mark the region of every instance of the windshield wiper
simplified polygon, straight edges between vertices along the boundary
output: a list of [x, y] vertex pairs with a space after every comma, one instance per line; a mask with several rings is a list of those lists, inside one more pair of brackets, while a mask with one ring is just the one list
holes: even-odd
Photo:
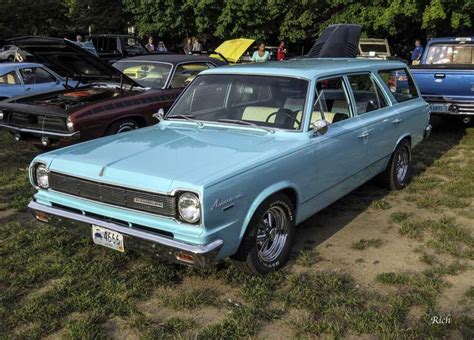
[[234, 119], [219, 119], [216, 121], [220, 122], [236, 124], [245, 125], [254, 127], [262, 129], [268, 132], [272, 133], [276, 132], [274, 130], [270, 128], [257, 125], [257, 124], [242, 120]]
[[165, 117], [165, 119], [172, 118], [184, 119], [195, 123], [200, 127], [204, 126], [203, 125], [203, 123], [195, 120], [193, 115], [189, 115], [178, 114], [174, 115], [170, 115]]

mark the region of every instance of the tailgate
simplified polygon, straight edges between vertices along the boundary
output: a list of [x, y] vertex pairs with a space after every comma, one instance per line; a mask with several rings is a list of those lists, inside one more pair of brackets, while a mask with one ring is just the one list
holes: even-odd
[[448, 96], [454, 98], [462, 98], [474, 96], [474, 69], [465, 69], [427, 68], [415, 68], [410, 69], [421, 92], [425, 96], [431, 95], [434, 96]]

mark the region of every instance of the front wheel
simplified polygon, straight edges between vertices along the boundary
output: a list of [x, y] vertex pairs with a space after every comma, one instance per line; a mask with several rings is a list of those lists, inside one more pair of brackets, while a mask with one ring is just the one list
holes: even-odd
[[390, 190], [399, 190], [404, 188], [408, 183], [410, 179], [411, 173], [411, 166], [410, 143], [406, 140], [402, 140], [399, 144], [395, 150], [385, 171], [381, 175], [381, 179], [385, 187], [386, 187]]
[[275, 194], [263, 202], [257, 210], [251, 220], [246, 233], [236, 254], [231, 257], [232, 262], [239, 270], [253, 274], [264, 275], [270, 272], [276, 271], [282, 267], [288, 259], [292, 244], [295, 224], [294, 219], [294, 208], [292, 203], [285, 194]]
[[135, 120], [131, 119], [125, 119], [116, 122], [112, 124], [111, 125], [107, 130], [107, 135], [110, 135], [117, 134], [134, 130], [139, 128], [140, 126], [139, 125]]

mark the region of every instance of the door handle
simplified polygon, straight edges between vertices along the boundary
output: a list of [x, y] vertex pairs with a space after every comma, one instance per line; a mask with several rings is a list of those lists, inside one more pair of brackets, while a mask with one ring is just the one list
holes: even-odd
[[369, 132], [366, 132], [362, 133], [362, 134], [357, 137], [359, 138], [366, 138], [371, 134]]
[[394, 124], [398, 124], [404, 120], [400, 118], [397, 118], [391, 122]]
[[443, 73], [437, 73], [433, 76], [436, 78], [439, 79], [443, 79], [447, 76]]

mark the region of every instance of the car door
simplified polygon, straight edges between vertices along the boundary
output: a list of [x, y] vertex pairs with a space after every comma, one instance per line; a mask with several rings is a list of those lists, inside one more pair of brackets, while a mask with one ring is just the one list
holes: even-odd
[[[395, 69], [386, 69], [378, 71], [378, 74], [380, 78], [385, 84], [388, 91], [390, 91], [393, 97], [393, 106], [399, 114], [399, 121], [397, 125], [399, 137], [408, 134], [413, 137], [421, 135], [419, 131], [414, 130], [414, 127], [426, 126], [426, 114], [423, 113], [428, 109], [428, 104], [421, 98], [411, 75], [409, 71], [405, 68], [399, 68]], [[420, 140], [412, 140], [413, 145]]]
[[316, 209], [323, 208], [354, 189], [364, 181], [364, 171], [366, 167], [366, 140], [360, 137], [367, 131], [364, 122], [354, 113], [346, 80], [343, 76], [317, 80], [315, 91], [315, 101], [313, 105], [313, 110], [310, 120], [311, 124], [324, 119], [329, 123], [327, 133], [319, 134], [313, 131], [311, 141], [313, 147], [315, 162], [314, 176], [315, 180], [307, 186], [310, 192], [308, 199], [313, 199], [311, 206]]
[[382, 87], [378, 78], [372, 72], [362, 72], [364, 73], [350, 74], [347, 76], [356, 113], [366, 127], [365, 132], [360, 137], [367, 144], [367, 173], [368, 177], [374, 176], [382, 171], [386, 164], [387, 157], [389, 157], [393, 151], [399, 137], [399, 130], [398, 126], [401, 122], [399, 112], [392, 107], [389, 97]]
[[52, 91], [56, 89], [60, 83], [55, 77], [43, 68], [39, 67], [26, 67], [19, 70], [24, 84], [26, 93], [30, 94], [46, 92]]

